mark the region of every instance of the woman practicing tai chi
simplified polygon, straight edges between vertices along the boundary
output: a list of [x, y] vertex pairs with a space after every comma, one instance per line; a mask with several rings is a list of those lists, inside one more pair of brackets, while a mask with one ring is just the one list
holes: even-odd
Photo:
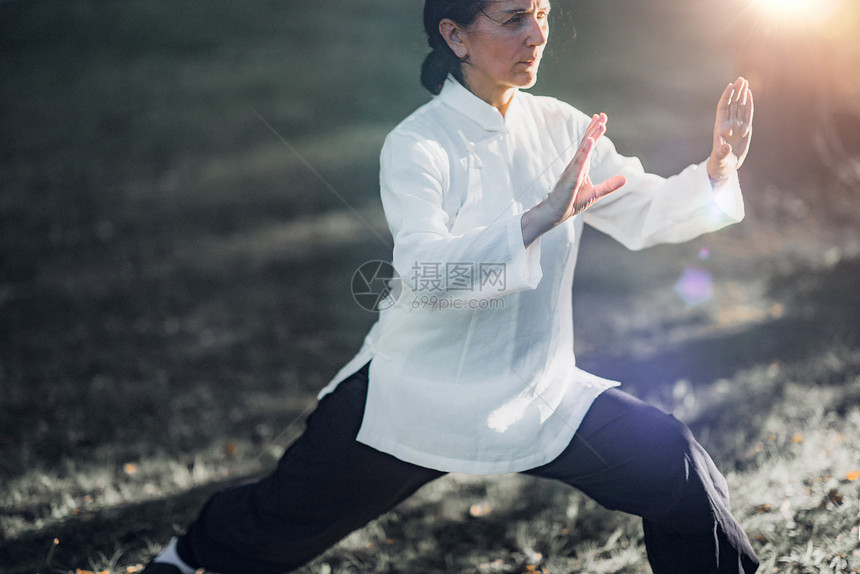
[[548, 38], [549, 0], [426, 0], [423, 20], [432, 51], [423, 64], [421, 82], [435, 96], [389, 133], [381, 153], [380, 190], [385, 213], [394, 240], [393, 265], [402, 279], [402, 292], [395, 303], [381, 312], [358, 353], [322, 391], [303, 435], [288, 448], [272, 476], [213, 495], [184, 535], [174, 540], [143, 570], [147, 574], [187, 574], [199, 568], [222, 573], [274, 574], [297, 568], [446, 472], [489, 474], [516, 472], [558, 480], [584, 492], [605, 507], [642, 516], [648, 558], [655, 574], [753, 573], [759, 564], [746, 535], [730, 512], [726, 481], [684, 423], [615, 388], [618, 384], [577, 369], [574, 356], [571, 291], [578, 246], [586, 223], [633, 249], [684, 241], [742, 220], [743, 205], [736, 172], [748, 154], [754, 102], [746, 79], [728, 85], [718, 101], [711, 157], [668, 179], [646, 173], [637, 159], [620, 156], [605, 135], [607, 116], [589, 116], [557, 100], [520, 91], [533, 85]]

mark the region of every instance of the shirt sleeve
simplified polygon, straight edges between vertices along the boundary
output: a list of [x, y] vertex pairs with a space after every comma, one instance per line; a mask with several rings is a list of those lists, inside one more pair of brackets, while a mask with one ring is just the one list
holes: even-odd
[[406, 288], [418, 296], [431, 296], [452, 300], [473, 301], [493, 298], [517, 291], [536, 288], [541, 278], [539, 240], [524, 248], [521, 224], [522, 213], [504, 216], [488, 225], [471, 229], [461, 234], [450, 233], [451, 217], [443, 207], [443, 199], [450, 185], [450, 165], [448, 156], [441, 144], [412, 133], [392, 132], [386, 139], [380, 157], [380, 193], [387, 221], [394, 240], [393, 264]]
[[740, 221], [744, 218], [744, 207], [737, 174], [718, 185], [712, 185], [707, 172], [706, 162], [689, 166], [675, 176], [665, 179], [656, 175], [646, 173], [638, 159], [620, 155], [610, 140], [603, 138], [599, 143], [592, 160], [591, 179], [597, 183], [617, 174], [625, 175], [629, 181], [625, 187], [603, 198], [584, 212], [584, 221], [615, 239], [630, 249], [636, 250], [662, 243], [680, 243]]

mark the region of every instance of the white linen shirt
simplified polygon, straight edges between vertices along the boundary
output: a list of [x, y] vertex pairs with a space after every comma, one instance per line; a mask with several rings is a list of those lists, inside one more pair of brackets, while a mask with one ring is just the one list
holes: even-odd
[[380, 185], [384, 210], [394, 240], [393, 263], [403, 283], [396, 305], [381, 311], [358, 353], [319, 394], [320, 399], [372, 358], [365, 414], [356, 440], [408, 462], [445, 471], [486, 474], [522, 471], [550, 462], [567, 446], [592, 402], [603, 390], [619, 384], [585, 372], [575, 367], [571, 295], [578, 245], [585, 222], [635, 250], [663, 242], [681, 242], [743, 219], [743, 206], [737, 177], [714, 189], [703, 164], [693, 165], [668, 180], [645, 172], [637, 159], [620, 156], [605, 136], [594, 149], [590, 174], [595, 183], [620, 173], [628, 177], [628, 185], [524, 247], [521, 226], [521, 215], [548, 195], [575, 151], [591, 117], [555, 99], [516, 92], [505, 116], [449, 77], [439, 95], [415, 111], [388, 135], [381, 153]]

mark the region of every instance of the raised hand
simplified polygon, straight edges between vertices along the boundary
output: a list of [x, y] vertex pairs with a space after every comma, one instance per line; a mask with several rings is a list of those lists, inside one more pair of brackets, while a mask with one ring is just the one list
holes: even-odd
[[614, 176], [599, 184], [593, 184], [589, 176], [591, 154], [598, 140], [606, 131], [607, 116], [604, 114], [594, 115], [586, 130], [574, 156], [563, 172], [555, 187], [543, 201], [523, 215], [522, 224], [524, 244], [528, 246], [539, 236], [586, 209], [600, 198], [621, 188], [627, 181], [624, 176]]
[[734, 83], [727, 86], [718, 103], [715, 122], [713, 148], [707, 166], [709, 176], [714, 183], [726, 179], [742, 165], [748, 153], [752, 132], [754, 109], [752, 92], [746, 79], [739, 77]]

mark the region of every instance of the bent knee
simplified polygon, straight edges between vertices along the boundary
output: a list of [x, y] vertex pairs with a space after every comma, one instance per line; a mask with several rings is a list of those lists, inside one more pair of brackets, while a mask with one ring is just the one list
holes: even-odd
[[639, 436], [634, 439], [639, 445], [645, 467], [644, 471], [657, 480], [663, 479], [668, 480], [677, 473], [684, 473], [692, 452], [698, 446], [689, 428], [673, 416], [665, 413], [656, 408], [652, 408], [648, 414], [645, 423], [641, 428]]
[[705, 530], [712, 526], [713, 507], [727, 502], [725, 480], [716, 468], [708, 455], [695, 439], [687, 426], [670, 415], [656, 416], [650, 432], [652, 447], [642, 475], [644, 495], [649, 501], [649, 518], [684, 523], [690, 529]]
[[638, 452], [636, 459], [636, 478], [642, 490], [642, 496], [648, 498], [654, 507], [668, 509], [674, 506], [688, 488], [691, 480], [697, 480], [691, 475], [696, 472], [694, 452], [698, 446], [689, 428], [672, 416], [654, 408], [647, 418], [647, 425], [642, 427], [639, 436], [632, 439]]

